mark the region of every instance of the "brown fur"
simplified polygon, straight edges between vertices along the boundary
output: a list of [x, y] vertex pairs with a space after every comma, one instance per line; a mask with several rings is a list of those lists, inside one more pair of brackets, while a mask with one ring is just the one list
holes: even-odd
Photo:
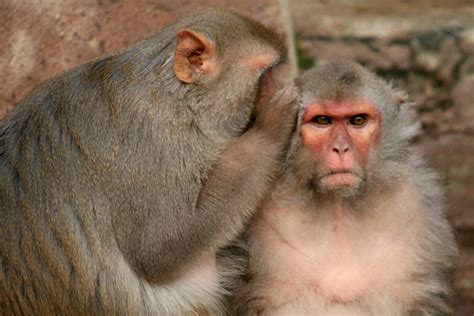
[[[221, 315], [224, 311], [219, 301], [224, 290], [220, 269], [232, 275], [216, 262], [215, 251], [238, 234], [279, 169], [281, 154], [287, 145], [294, 125], [296, 92], [291, 86], [283, 90], [265, 106], [256, 108], [256, 122], [251, 122], [259, 92], [265, 88], [262, 77], [284, 58], [285, 48], [277, 36], [256, 22], [232, 12], [208, 9], [198, 12], [167, 27], [153, 37], [117, 54], [80, 66], [46, 82], [20, 103], [0, 125], [0, 314], [69, 315], [73, 314], [180, 315], [198, 311]], [[260, 57], [257, 64], [251, 58]]]

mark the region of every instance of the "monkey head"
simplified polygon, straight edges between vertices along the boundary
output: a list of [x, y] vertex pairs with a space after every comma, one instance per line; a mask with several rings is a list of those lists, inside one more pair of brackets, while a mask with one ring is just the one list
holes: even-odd
[[299, 127], [294, 143], [296, 150], [293, 154], [300, 161], [291, 165], [304, 165], [296, 170], [298, 175], [309, 181], [313, 189], [322, 194], [333, 193], [343, 197], [356, 196], [367, 189], [367, 185], [379, 184], [384, 185], [397, 180], [397, 164], [402, 163], [407, 155], [408, 141], [416, 132], [417, 128], [405, 113], [407, 109], [404, 95], [359, 65], [342, 61], [334, 61], [320, 68], [313, 68], [296, 81], [302, 93]]
[[[247, 125], [256, 104], [264, 105], [277, 89], [272, 80], [272, 72], [274, 68], [285, 60], [287, 49], [279, 35], [267, 29], [257, 22], [232, 12], [221, 11], [217, 19], [216, 14], [208, 14], [207, 9], [203, 9], [201, 13], [196, 13], [180, 24], [173, 26], [176, 30], [176, 41], [172, 64], [172, 72], [178, 80], [178, 86], [188, 101], [188, 106], [196, 115], [196, 122], [202, 125], [211, 123], [217, 125], [209, 127], [220, 134], [229, 134], [234, 137]], [[175, 94], [179, 91], [169, 90], [170, 94]]]

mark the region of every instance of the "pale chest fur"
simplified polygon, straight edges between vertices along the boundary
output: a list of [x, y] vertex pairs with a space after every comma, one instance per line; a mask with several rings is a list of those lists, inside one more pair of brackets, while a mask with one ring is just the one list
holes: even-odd
[[153, 285], [137, 278], [135, 273], [131, 271], [126, 262], [123, 258], [114, 261], [119, 272], [116, 275], [122, 276], [118, 279], [113, 279], [117, 284], [122, 283], [118, 288], [125, 290], [122, 298], [126, 305], [123, 313], [134, 314], [141, 314], [146, 315], [150, 314], [174, 316], [191, 315], [225, 315], [222, 303], [224, 292], [219, 275], [220, 271], [217, 265], [215, 253], [212, 251], [204, 255], [182, 272], [176, 280], [165, 285]]
[[[269, 203], [253, 224], [253, 236], [250, 241], [252, 250], [264, 253], [261, 261], [265, 262], [262, 274], [256, 278], [261, 280], [261, 297], [276, 309], [270, 315], [276, 315], [278, 311], [284, 314], [285, 310], [296, 304], [302, 309], [297, 311], [302, 315], [326, 308], [325, 315], [357, 315], [356, 309], [344, 310], [344, 305], [356, 305], [362, 308], [359, 313], [367, 315], [367, 310], [363, 310], [365, 301], [374, 301], [373, 296], [379, 296], [378, 300], [386, 306], [396, 301], [410, 281], [410, 275], [417, 270], [416, 253], [418, 237], [424, 228], [422, 211], [411, 190], [407, 187], [391, 195], [383, 196], [365, 208], [354, 209], [349, 205], [342, 203], [333, 203], [329, 206], [306, 202], [288, 207], [282, 202]], [[365, 306], [373, 312], [376, 306]], [[403, 205], [391, 201], [404, 201]]]

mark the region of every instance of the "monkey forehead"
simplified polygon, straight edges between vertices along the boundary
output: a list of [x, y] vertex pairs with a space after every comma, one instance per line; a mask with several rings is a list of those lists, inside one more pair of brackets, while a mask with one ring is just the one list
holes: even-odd
[[302, 119], [303, 123], [309, 121], [314, 117], [319, 115], [328, 116], [335, 118], [339, 118], [350, 117], [359, 114], [366, 114], [373, 117], [378, 118], [379, 116], [379, 112], [372, 103], [365, 100], [349, 100], [335, 101], [328, 100], [324, 101], [320, 101], [312, 102], [303, 107], [303, 115]]

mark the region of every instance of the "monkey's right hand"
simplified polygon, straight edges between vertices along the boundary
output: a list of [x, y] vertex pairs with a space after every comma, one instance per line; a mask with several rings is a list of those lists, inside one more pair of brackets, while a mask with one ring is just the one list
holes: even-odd
[[263, 104], [257, 107], [256, 112], [256, 122], [255, 126], [257, 130], [267, 133], [274, 141], [285, 143], [289, 140], [296, 124], [299, 101], [300, 95], [299, 90], [292, 82], [286, 84], [271, 97], [267, 104]]

